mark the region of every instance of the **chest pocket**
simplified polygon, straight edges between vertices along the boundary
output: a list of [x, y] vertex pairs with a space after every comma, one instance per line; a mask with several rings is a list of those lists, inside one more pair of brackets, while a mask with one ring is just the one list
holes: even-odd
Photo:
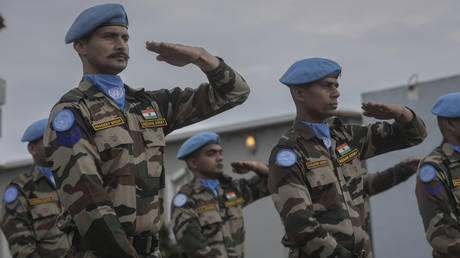
[[341, 165], [339, 169], [342, 171], [348, 191], [350, 195], [351, 201], [353, 205], [358, 205], [364, 203], [363, 192], [363, 177], [366, 171], [362, 166], [362, 163], [358, 157], [348, 162]]
[[326, 186], [333, 183], [338, 182], [337, 178], [334, 173], [334, 169], [330, 160], [322, 158], [310, 158], [306, 164], [306, 171], [305, 176], [309, 184], [313, 188], [318, 188], [322, 189]]
[[245, 233], [243, 215], [243, 208], [242, 204], [239, 204], [228, 207], [226, 210], [227, 216], [228, 216], [228, 220], [224, 223], [224, 227], [228, 227], [227, 230], [229, 233], [232, 239], [237, 242], [243, 242], [245, 237]]
[[207, 239], [208, 243], [214, 241], [223, 240], [223, 236], [221, 231], [222, 223], [222, 219], [218, 211], [217, 210], [214, 210], [210, 211], [206, 211], [200, 214], [199, 215], [199, 221], [201, 226], [201, 230], [204, 237]]
[[45, 203], [35, 204], [30, 206], [30, 212], [33, 222], [33, 228], [35, 233], [38, 240], [43, 241], [53, 241], [54, 237], [62, 234], [62, 232], [58, 229], [57, 224], [58, 220], [61, 210], [58, 205], [57, 199], [57, 195], [55, 194], [53, 195], [41, 196], [38, 198], [32, 200], [32, 201], [36, 200], [49, 198], [49, 196], [53, 197], [51, 201]]
[[[102, 171], [104, 175], [112, 174], [116, 172], [118, 174], [130, 174], [129, 170], [125, 169], [119, 169], [121, 165], [125, 165], [127, 160], [128, 162], [131, 159], [130, 150], [132, 148], [133, 140], [127, 130], [120, 126], [116, 126], [101, 130], [96, 132], [94, 139], [96, 146], [101, 158], [102, 164], [100, 164]], [[118, 163], [121, 161], [126, 161], [122, 163], [124, 164]]]

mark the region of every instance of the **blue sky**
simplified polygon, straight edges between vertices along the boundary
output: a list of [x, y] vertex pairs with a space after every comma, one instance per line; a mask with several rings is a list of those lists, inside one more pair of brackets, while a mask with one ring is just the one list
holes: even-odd
[[[308, 57], [326, 57], [336, 60], [344, 67], [340, 85], [339, 109], [360, 111], [360, 93], [406, 84], [412, 74], [417, 73], [421, 81], [457, 74], [460, 66], [460, 35], [458, 31], [460, 2], [419, 0], [397, 1], [299, 1], [285, 0], [245, 1], [241, 0], [227, 1], [198, 0], [192, 1], [165, 1], [139, 0], [134, 1], [113, 1], [124, 5], [130, 21], [130, 47], [131, 57], [128, 67], [121, 75], [125, 83], [133, 87], [144, 87], [150, 89], [181, 87], [194, 87], [206, 80], [205, 76], [194, 66], [179, 68], [155, 61], [155, 56], [144, 49], [144, 42], [148, 40], [172, 42], [204, 47], [211, 53], [224, 58], [226, 62], [243, 75], [250, 85], [252, 90], [250, 97], [243, 105], [216, 117], [194, 125], [194, 129], [248, 121], [295, 112], [286, 87], [279, 83], [278, 79], [293, 62]], [[71, 45], [64, 44], [64, 35], [76, 16], [85, 8], [108, 1], [33, 0], [0, 1], [0, 13], [4, 16], [7, 27], [0, 32], [0, 77], [7, 81], [6, 103], [3, 107], [2, 136], [0, 140], [0, 164], [27, 158], [26, 145], [19, 142], [22, 134], [29, 124], [48, 115], [50, 109], [62, 95], [77, 84], [82, 74], [81, 64]]]

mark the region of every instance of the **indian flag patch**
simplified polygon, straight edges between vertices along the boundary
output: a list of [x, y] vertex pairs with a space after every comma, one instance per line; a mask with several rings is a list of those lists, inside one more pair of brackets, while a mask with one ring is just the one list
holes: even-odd
[[225, 194], [226, 197], [229, 201], [237, 198], [236, 194], [233, 192], [229, 192]]
[[341, 145], [336, 148], [336, 149], [339, 153], [342, 156], [350, 152], [351, 150], [347, 143], [345, 143]]
[[142, 116], [143, 114], [144, 119], [153, 119], [157, 118], [157, 117], [156, 113], [154, 109], [149, 109], [145, 110], [141, 110]]

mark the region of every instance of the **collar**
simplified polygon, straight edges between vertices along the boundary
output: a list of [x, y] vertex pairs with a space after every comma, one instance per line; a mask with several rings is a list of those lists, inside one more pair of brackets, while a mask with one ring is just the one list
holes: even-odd
[[203, 186], [213, 191], [213, 192], [216, 198], [218, 196], [219, 182], [219, 180], [217, 179], [204, 179], [198, 178], [198, 182], [199, 180]]
[[35, 166], [40, 173], [48, 179], [54, 187], [56, 190], [56, 185], [54, 177], [49, 167], [41, 167], [37, 165], [35, 165]]
[[[90, 100], [94, 100], [102, 98], [107, 98], [107, 96], [102, 92], [94, 85], [87, 79], [83, 77], [79, 84], [78, 89]], [[136, 94], [144, 92], [146, 90], [143, 88], [135, 89], [128, 86], [128, 85], [124, 84], [124, 86], [126, 94], [126, 99], [133, 99]]]
[[122, 80], [119, 76], [115, 75], [103, 74], [84, 74], [83, 77], [89, 81], [108, 97], [114, 101], [117, 106], [122, 110], [124, 109], [125, 94], [125, 90], [124, 85]]

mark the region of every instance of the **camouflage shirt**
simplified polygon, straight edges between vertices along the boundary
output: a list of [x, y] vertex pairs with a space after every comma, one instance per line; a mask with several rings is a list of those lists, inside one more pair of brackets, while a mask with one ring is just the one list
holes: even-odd
[[71, 234], [67, 234], [60, 230], [59, 226], [63, 225], [65, 216], [63, 214], [63, 210], [56, 191], [53, 186], [45, 176], [39, 172], [35, 167], [31, 172], [21, 175], [13, 180], [9, 185], [14, 187], [19, 191], [16, 199], [9, 203], [3, 201], [1, 225], [3, 231], [9, 243], [11, 254], [15, 257], [64, 257], [70, 248], [72, 239]]
[[[370, 257], [370, 245], [367, 233], [363, 230], [364, 220], [364, 209], [363, 176], [366, 172], [362, 160], [390, 151], [400, 149], [418, 144], [427, 136], [423, 121], [414, 115], [414, 119], [405, 124], [401, 125], [395, 123], [379, 122], [365, 126], [357, 125], [345, 125], [337, 118], [331, 120], [329, 124], [331, 137], [331, 148], [327, 149], [323, 143], [308, 126], [297, 120], [294, 125], [280, 140], [274, 148], [270, 157], [270, 169], [268, 186], [277, 209], [285, 227], [286, 234], [282, 241], [285, 246], [290, 247], [290, 257]], [[283, 150], [294, 151], [296, 158], [295, 162], [290, 166], [281, 166], [277, 160], [277, 155]]]
[[[44, 137], [47, 159], [56, 178], [59, 193], [65, 206], [70, 212], [78, 230], [80, 250], [92, 250], [97, 256], [118, 257], [133, 257], [137, 254], [127, 237], [138, 235], [154, 235], [160, 230], [164, 210], [163, 203], [165, 178], [163, 162], [165, 136], [174, 130], [205, 119], [243, 103], [249, 94], [249, 87], [241, 76], [222, 61], [214, 71], [206, 73], [210, 82], [202, 84], [197, 88], [146, 91], [142, 89], [133, 89], [125, 85], [126, 94], [124, 110], [120, 110], [116, 104], [88, 81], [83, 79], [78, 87], [65, 94], [57, 104], [53, 107]], [[57, 132], [51, 124], [55, 115], [63, 109], [69, 110], [74, 114], [75, 124], [65, 132]], [[153, 255], [159, 256], [159, 251], [157, 247]]]
[[[370, 209], [369, 198], [387, 190], [405, 181], [417, 171], [415, 169], [411, 169], [401, 163], [380, 172], [366, 174], [363, 178], [363, 188], [365, 199], [364, 205], [365, 223], [363, 227], [365, 232], [368, 235], [365, 237], [371, 240], [371, 232]], [[373, 249], [371, 244], [371, 252], [370, 256], [372, 257]]]
[[171, 219], [173, 230], [177, 241], [183, 252], [185, 257], [210, 257], [229, 258], [244, 257], [244, 239], [245, 233], [243, 219], [243, 208], [247, 205], [258, 199], [269, 195], [266, 177], [260, 177], [256, 175], [249, 180], [245, 179], [233, 180], [229, 177], [223, 175], [220, 180], [220, 185], [217, 198], [210, 189], [203, 186], [201, 182], [195, 178], [192, 182], [181, 187], [178, 194], [184, 194], [188, 197], [186, 203], [179, 207], [173, 201]]
[[442, 257], [460, 257], [460, 153], [454, 151], [448, 143], [444, 142], [421, 161], [420, 167], [426, 164], [432, 165], [436, 170], [434, 178], [429, 182], [423, 183], [419, 177], [420, 169], [417, 173], [416, 195], [420, 212], [425, 230], [427, 239], [433, 249], [433, 257], [437, 258]]

